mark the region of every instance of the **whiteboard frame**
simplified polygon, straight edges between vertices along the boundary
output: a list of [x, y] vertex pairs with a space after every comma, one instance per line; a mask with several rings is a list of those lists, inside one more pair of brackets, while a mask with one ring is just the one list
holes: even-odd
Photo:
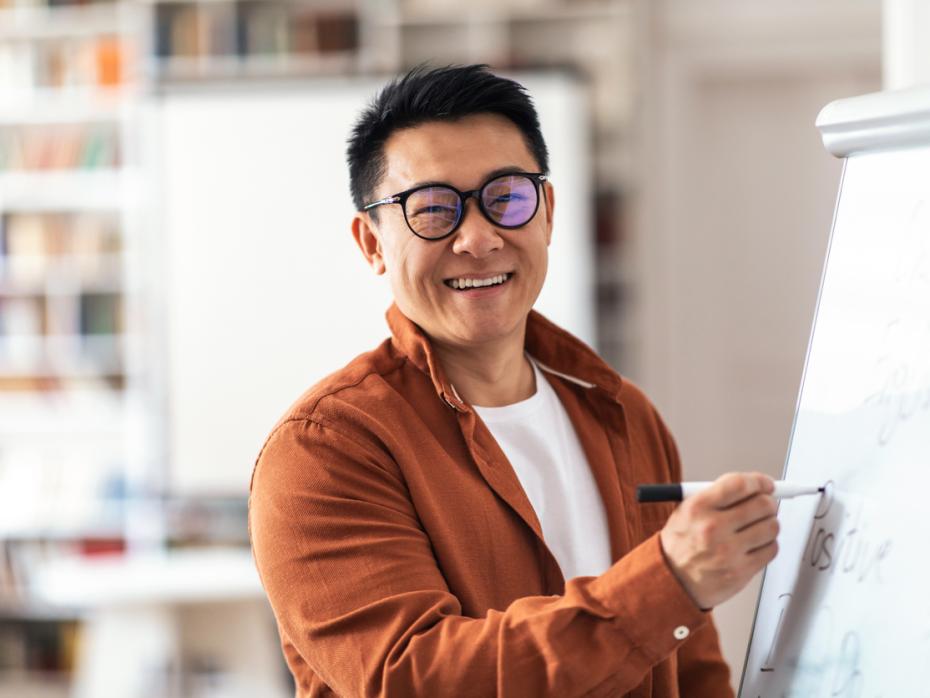
[[[804, 364], [782, 475], [785, 477], [793, 447], [811, 351], [820, 313], [825, 281], [835, 240], [836, 226], [847, 170], [848, 158], [872, 151], [901, 149], [918, 146], [926, 146], [930, 141], [930, 86], [874, 93], [834, 101], [825, 106], [818, 115], [815, 125], [820, 131], [824, 146], [830, 153], [844, 160], [835, 202], [832, 222]], [[763, 572], [737, 695], [742, 698], [767, 574], [767, 568]]]
[[[831, 253], [833, 246], [838, 211], [846, 173], [846, 160], [844, 159], [839, 185], [835, 199], [834, 210], [826, 253], [818, 289], [818, 294], [811, 326], [798, 394], [796, 401], [788, 445], [782, 469], [781, 480], [785, 479], [794, 441], [795, 433], [798, 420], [810, 356], [816, 327], [821, 308], [821, 302]], [[738, 698], [742, 698], [742, 693], [748, 670], [750, 653], [761, 606], [768, 566], [763, 571], [753, 615], [753, 620], [745, 653], [739, 687], [737, 694]]]
[[825, 148], [832, 154], [841, 158], [871, 150], [909, 147], [927, 144], [930, 140], [930, 86], [904, 90], [880, 92], [834, 101], [823, 108], [817, 118], [816, 126], [820, 130]]

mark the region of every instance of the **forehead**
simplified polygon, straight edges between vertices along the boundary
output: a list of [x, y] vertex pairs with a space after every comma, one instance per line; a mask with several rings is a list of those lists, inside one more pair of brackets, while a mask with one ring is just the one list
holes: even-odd
[[381, 188], [387, 191], [399, 191], [424, 182], [446, 182], [463, 189], [477, 186], [488, 173], [504, 167], [516, 167], [529, 171], [536, 171], [538, 166], [519, 128], [505, 117], [493, 114], [471, 115], [455, 121], [436, 121], [397, 131], [390, 136], [385, 145], [386, 169]]

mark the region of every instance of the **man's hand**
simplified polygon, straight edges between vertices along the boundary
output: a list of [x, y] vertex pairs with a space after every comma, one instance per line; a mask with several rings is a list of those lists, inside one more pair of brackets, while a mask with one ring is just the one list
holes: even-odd
[[743, 588], [758, 571], [774, 558], [778, 549], [776, 539], [779, 527], [776, 517], [777, 505], [771, 494], [774, 489], [773, 479], [760, 473], [732, 473], [721, 476], [710, 488], [685, 500], [671, 515], [660, 533], [660, 541], [670, 567], [699, 608], [709, 609], [730, 598]]

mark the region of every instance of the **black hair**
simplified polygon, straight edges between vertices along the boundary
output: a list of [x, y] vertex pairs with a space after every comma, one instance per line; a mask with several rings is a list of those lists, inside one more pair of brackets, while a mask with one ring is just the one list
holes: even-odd
[[371, 200], [372, 194], [384, 175], [386, 166], [384, 148], [388, 139], [395, 131], [434, 121], [455, 121], [471, 115], [496, 114], [509, 119], [520, 131], [541, 172], [548, 175], [548, 151], [541, 132], [537, 113], [527, 90], [517, 82], [494, 75], [484, 63], [460, 66], [431, 67], [422, 64], [386, 85], [359, 116], [348, 141], [347, 155], [352, 199], [358, 211]]

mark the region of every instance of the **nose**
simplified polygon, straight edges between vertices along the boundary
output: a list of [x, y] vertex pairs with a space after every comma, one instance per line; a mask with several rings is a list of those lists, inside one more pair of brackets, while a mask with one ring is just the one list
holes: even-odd
[[493, 224], [484, 217], [479, 210], [468, 211], [469, 204], [473, 203], [476, 210], [479, 205], [477, 200], [466, 199], [463, 212], [463, 218], [454, 236], [453, 247], [453, 252], [457, 254], [469, 254], [478, 259], [482, 258], [503, 247], [503, 239]]

